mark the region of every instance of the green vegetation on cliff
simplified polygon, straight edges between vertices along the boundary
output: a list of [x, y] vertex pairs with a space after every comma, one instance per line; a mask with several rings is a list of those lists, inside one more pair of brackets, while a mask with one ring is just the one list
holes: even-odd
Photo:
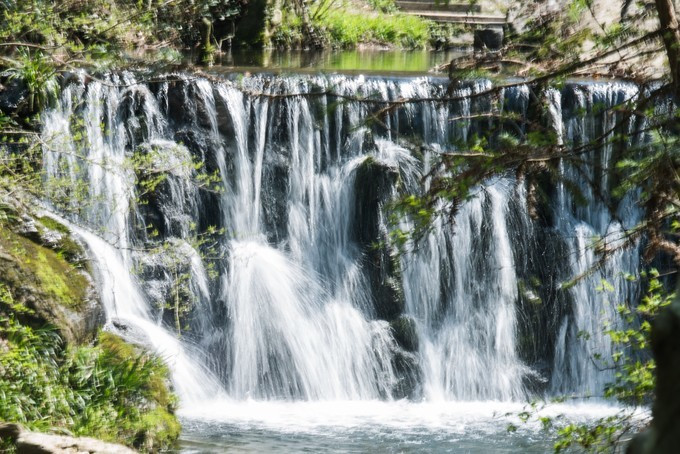
[[[167, 369], [159, 359], [137, 351], [111, 333], [101, 333], [95, 346], [79, 346], [65, 345], [57, 333], [49, 328], [35, 329], [20, 323], [5, 309], [0, 316], [0, 420], [20, 423], [32, 429], [44, 431], [61, 429], [76, 436], [93, 436], [104, 440], [121, 442], [146, 451], [156, 451], [169, 447], [179, 436], [179, 424], [173, 413], [176, 399], [167, 391]], [[11, 293], [4, 285], [0, 290], [3, 305], [9, 305], [21, 311], [12, 301]]]
[[216, 53], [227, 48], [232, 43], [249, 47], [271, 46], [289, 48], [348, 48], [362, 44], [394, 46], [405, 48], [423, 48], [430, 42], [433, 29], [430, 22], [417, 17], [398, 12], [391, 0], [350, 2], [330, 0], [318, 0], [313, 2], [222, 0], [96, 0], [92, 1], [66, 0], [59, 2], [44, 0], [7, 0], [0, 3], [0, 68], [19, 69], [22, 78], [29, 86], [31, 82], [27, 69], [40, 69], [49, 63], [47, 71], [33, 71], [35, 85], [41, 85], [55, 73], [54, 68], [69, 70], [86, 65], [97, 67], [117, 66], [135, 62], [148, 51], [155, 62], [179, 62], [183, 51], [194, 51], [199, 63], [211, 63]]
[[[7, 0], [0, 3], [0, 40], [3, 44], [0, 55], [21, 47], [48, 53], [58, 63], [66, 65], [103, 64], [123, 56], [131, 57], [130, 51], [141, 49], [178, 49], [195, 47], [203, 44], [205, 34], [209, 33], [210, 39], [221, 40], [226, 36], [224, 23], [240, 12], [241, 0], [94, 0], [90, 1], [68, 0], [57, 2], [46, 0]], [[11, 63], [14, 57], [8, 56], [0, 59], [1, 63]]]
[[145, 451], [157, 451], [170, 447], [179, 436], [180, 426], [174, 414], [176, 399], [168, 388], [168, 371], [161, 359], [146, 353], [110, 333], [98, 332], [102, 314], [100, 305], [96, 302], [90, 278], [83, 268], [84, 250], [70, 237], [67, 227], [48, 217], [18, 216], [16, 208], [3, 207], [0, 215], [0, 421], [15, 422], [38, 431], [60, 431], [79, 436], [91, 436], [110, 441], [121, 442]]
[[[37, 219], [26, 214], [20, 215], [18, 209], [5, 206], [0, 211], [0, 282], [16, 304], [27, 309], [18, 314], [21, 320], [35, 326], [48, 322], [54, 326], [65, 341], [70, 343], [90, 342], [101, 319], [102, 311], [94, 296], [95, 291], [84, 263], [85, 252], [70, 236], [66, 227], [47, 217]], [[5, 305], [5, 310], [13, 307]]]
[[14, 271], [3, 266], [4, 273], [3, 280], [15, 283], [19, 285], [31, 280], [34, 285], [56, 303], [69, 308], [79, 309], [81, 304], [86, 300], [89, 282], [85, 275], [61, 257], [60, 253], [41, 246], [18, 234], [9, 229], [3, 229], [0, 233], [0, 248], [9, 252], [18, 259], [15, 263], [19, 264]]

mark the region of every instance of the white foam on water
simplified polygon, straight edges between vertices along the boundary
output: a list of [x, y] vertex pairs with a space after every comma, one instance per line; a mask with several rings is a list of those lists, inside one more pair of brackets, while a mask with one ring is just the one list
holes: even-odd
[[[359, 431], [367, 433], [373, 432], [390, 431], [420, 433], [441, 433], [466, 435], [471, 432], [491, 434], [506, 430], [508, 424], [517, 424], [519, 429], [527, 431], [541, 431], [541, 424], [536, 419], [540, 417], [562, 418], [571, 422], [584, 422], [615, 415], [622, 411], [621, 407], [596, 403], [550, 404], [536, 411], [533, 418], [525, 424], [520, 423], [518, 414], [530, 408], [527, 404], [490, 401], [425, 402], [417, 403], [404, 400], [389, 402], [378, 400], [356, 401], [318, 401], [308, 402], [212, 400], [190, 408], [184, 408], [178, 413], [181, 418], [227, 424], [249, 430], [260, 429], [292, 434], [299, 433], [326, 435], [330, 432]], [[641, 410], [634, 414], [639, 418], [647, 417], [647, 413]]]

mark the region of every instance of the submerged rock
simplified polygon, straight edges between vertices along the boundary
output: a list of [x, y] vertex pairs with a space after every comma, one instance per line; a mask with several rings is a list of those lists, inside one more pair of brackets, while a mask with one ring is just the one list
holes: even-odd
[[396, 374], [397, 380], [392, 389], [392, 397], [396, 399], [406, 399], [416, 400], [421, 398], [422, 369], [421, 369], [418, 356], [413, 353], [402, 351], [398, 351], [393, 354], [392, 365]]

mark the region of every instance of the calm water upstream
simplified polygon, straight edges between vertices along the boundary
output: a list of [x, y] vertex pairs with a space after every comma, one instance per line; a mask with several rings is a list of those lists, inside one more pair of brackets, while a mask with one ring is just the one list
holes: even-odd
[[265, 70], [275, 72], [341, 72], [347, 74], [378, 74], [382, 75], [416, 73], [424, 74], [430, 72], [450, 62], [453, 58], [462, 55], [456, 51], [442, 51], [412, 50], [408, 51], [394, 50], [369, 50], [315, 51], [278, 51], [272, 50], [256, 51], [234, 50], [221, 56], [217, 61], [213, 70], [230, 69], [238, 72], [257, 71]]

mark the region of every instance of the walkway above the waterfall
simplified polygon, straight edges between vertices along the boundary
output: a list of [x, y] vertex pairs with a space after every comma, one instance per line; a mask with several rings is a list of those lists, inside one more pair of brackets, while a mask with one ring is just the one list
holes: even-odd
[[432, 0], [397, 0], [396, 4], [403, 11], [408, 14], [416, 15], [435, 22], [442, 23], [455, 23], [467, 25], [491, 27], [503, 27], [506, 23], [506, 19], [505, 15], [487, 13], [482, 11], [482, 7], [478, 4], [462, 3], [448, 3], [444, 0], [440, 1]]

